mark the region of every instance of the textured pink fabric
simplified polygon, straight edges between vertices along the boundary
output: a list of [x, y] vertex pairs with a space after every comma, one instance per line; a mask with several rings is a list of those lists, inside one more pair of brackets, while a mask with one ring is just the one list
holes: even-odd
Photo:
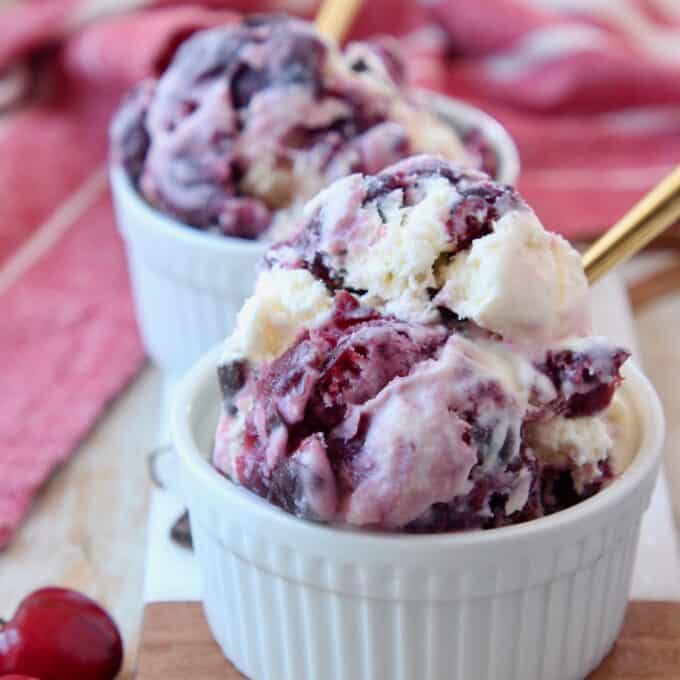
[[[615, 0], [595, 4], [610, 11], [605, 15], [568, 15], [534, 8], [531, 3], [508, 0], [481, 0], [477, 3], [460, 3], [455, 0], [443, 0], [431, 7], [444, 29], [444, 33], [407, 37], [412, 78], [417, 82], [475, 103], [503, 122], [518, 143], [523, 163], [519, 188], [547, 226], [572, 238], [589, 237], [601, 232], [678, 163], [680, 145], [680, 11], [671, 18], [653, 1]], [[623, 30], [623, 19], [630, 16], [639, 33]], [[657, 14], [650, 19], [652, 5]]]
[[12, 287], [0, 296], [0, 317], [3, 325], [2, 344], [2, 378], [3, 406], [0, 410], [0, 546], [8, 541], [36, 491], [56, 466], [66, 459], [76, 443], [87, 433], [101, 410], [136, 373], [144, 360], [135, 325], [122, 248], [111, 221], [111, 207], [107, 189], [103, 181], [97, 198], [48, 253]]
[[[0, 11], [0, 74], [21, 62], [31, 66], [35, 96], [0, 120], [0, 385], [4, 399], [0, 415], [0, 547], [10, 540], [38, 488], [89, 429], [105, 406], [133, 376], [145, 359], [134, 324], [122, 250], [101, 176], [106, 163], [108, 118], [127, 87], [162, 65], [180, 39], [195, 29], [234, 19], [230, 11], [295, 9], [314, 13], [314, 0], [204, 0], [190, 5], [177, 0], [147, 0], [148, 9], [117, 17], [112, 2], [107, 14], [96, 14], [94, 0], [18, 0]], [[517, 139], [524, 162], [520, 188], [547, 226], [573, 237], [593, 235], [611, 222], [680, 159], [680, 11], [673, 15], [656, 0], [612, 0], [595, 3], [596, 10], [570, 14], [542, 8], [530, 0], [428, 0], [372, 0], [364, 4], [352, 34], [357, 39], [384, 32], [400, 35], [413, 81], [471, 101], [498, 117]], [[52, 235], [54, 243], [37, 257], [24, 257]]]

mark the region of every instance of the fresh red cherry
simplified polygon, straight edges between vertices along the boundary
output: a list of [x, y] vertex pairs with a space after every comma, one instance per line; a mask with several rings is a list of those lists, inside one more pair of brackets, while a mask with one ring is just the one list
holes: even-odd
[[13, 675], [6, 675], [0, 676], [0, 680], [38, 680], [37, 678], [21, 675], [11, 674]]
[[118, 628], [106, 611], [91, 599], [77, 592], [61, 588], [46, 588], [34, 592], [20, 604], [13, 618], [8, 622], [0, 625], [0, 674], [22, 674], [45, 680], [113, 680], [119, 671], [122, 663], [123, 650], [121, 637]]

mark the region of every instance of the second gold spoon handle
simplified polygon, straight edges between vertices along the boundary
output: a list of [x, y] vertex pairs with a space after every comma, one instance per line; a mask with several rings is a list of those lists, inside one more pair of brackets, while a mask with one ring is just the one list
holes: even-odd
[[680, 219], [680, 166], [679, 166], [646, 195], [610, 229], [587, 250], [582, 259], [588, 280], [592, 284], [617, 265], [629, 259], [656, 237]]
[[319, 10], [316, 17], [315, 24], [318, 31], [324, 36], [338, 43], [342, 41], [350, 27], [355, 15], [362, 4], [362, 0], [325, 0]]

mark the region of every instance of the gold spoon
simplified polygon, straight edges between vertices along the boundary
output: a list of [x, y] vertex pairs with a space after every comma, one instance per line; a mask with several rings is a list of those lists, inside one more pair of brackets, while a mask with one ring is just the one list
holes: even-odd
[[583, 256], [582, 261], [588, 280], [592, 284], [616, 266], [629, 259], [656, 237], [680, 219], [680, 165], [646, 195], [612, 227], [589, 248]]
[[329, 39], [339, 43], [344, 37], [362, 3], [362, 0], [325, 0], [322, 4], [316, 16], [315, 24], [318, 31], [324, 36]]

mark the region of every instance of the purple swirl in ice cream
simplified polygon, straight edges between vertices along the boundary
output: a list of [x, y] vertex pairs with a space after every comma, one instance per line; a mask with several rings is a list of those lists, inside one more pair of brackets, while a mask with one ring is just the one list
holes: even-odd
[[430, 531], [495, 527], [531, 519], [566, 507], [595, 493], [620, 470], [607, 411], [621, 378], [620, 369], [629, 353], [588, 334], [587, 285], [578, 255], [564, 239], [546, 231], [515, 190], [492, 182], [485, 174], [436, 158], [420, 155], [397, 164], [374, 176], [352, 175], [337, 181], [307, 204], [302, 229], [288, 241], [271, 247], [253, 296], [243, 305], [234, 334], [227, 340], [218, 373], [224, 399], [224, 411], [216, 436], [214, 463], [227, 477], [297, 516], [318, 521], [389, 530]]
[[305, 201], [335, 179], [354, 173], [372, 174], [412, 153], [434, 153], [494, 171], [495, 155], [476, 131], [467, 131], [464, 141], [449, 127], [419, 105], [403, 83], [404, 67], [391, 41], [385, 40], [371, 44], [352, 43], [343, 53], [320, 37], [308, 23], [280, 16], [254, 16], [239, 23], [198, 32], [181, 45], [162, 77], [141, 83], [126, 99], [112, 124], [112, 147], [115, 160], [123, 165], [143, 196], [154, 206], [194, 227], [246, 238], [265, 236], [272, 240], [290, 235]]

